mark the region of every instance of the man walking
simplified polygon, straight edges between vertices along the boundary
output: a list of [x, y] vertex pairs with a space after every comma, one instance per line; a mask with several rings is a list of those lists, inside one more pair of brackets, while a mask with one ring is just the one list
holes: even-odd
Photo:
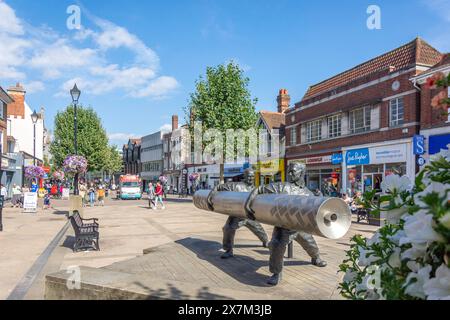
[[[223, 259], [227, 259], [233, 257], [233, 250], [236, 231], [240, 228], [244, 226], [246, 227], [257, 236], [265, 248], [268, 242], [268, 237], [262, 226], [258, 222], [248, 219], [239, 218], [230, 216], [223, 227], [223, 248], [226, 252], [220, 257]], [[216, 186], [209, 196], [208, 203], [212, 210], [214, 210], [211, 198], [215, 190], [216, 191], [220, 191], [249, 192], [253, 190], [254, 180], [255, 175], [253, 169], [249, 168], [244, 171], [244, 182], [227, 183]]]
[[[306, 233], [293, 230], [289, 230], [279, 227], [275, 227], [273, 231], [272, 238], [269, 244], [270, 253], [269, 268], [272, 275], [268, 281], [269, 285], [277, 285], [281, 279], [281, 275], [283, 267], [285, 250], [288, 244], [293, 240], [297, 241], [308, 254], [311, 258], [312, 264], [319, 267], [324, 267], [328, 264], [320, 258], [319, 249], [317, 244], [312, 235]], [[246, 203], [246, 210], [251, 217], [256, 213], [251, 208], [251, 203], [258, 194], [268, 194], [272, 193], [310, 196], [314, 196], [312, 192], [306, 188], [304, 179], [306, 168], [304, 164], [298, 163], [291, 163], [288, 168], [288, 183], [274, 183], [254, 189]]]

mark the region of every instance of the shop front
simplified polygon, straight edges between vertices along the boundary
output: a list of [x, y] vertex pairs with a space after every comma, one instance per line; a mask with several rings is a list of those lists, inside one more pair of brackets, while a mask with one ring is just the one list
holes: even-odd
[[308, 189], [316, 193], [320, 190], [321, 193], [326, 196], [338, 196], [341, 188], [341, 176], [342, 178], [341, 169], [341, 163], [334, 164], [332, 161], [332, 155], [320, 155], [312, 157], [299, 159], [289, 160], [288, 164], [292, 162], [298, 162], [306, 165], [306, 170], [305, 181]]
[[266, 185], [273, 182], [285, 182], [285, 168], [284, 159], [273, 159], [275, 160], [262, 161], [258, 162], [257, 169], [255, 175], [255, 181], [257, 186], [262, 185]]
[[344, 150], [343, 163], [343, 171], [345, 176], [343, 188], [351, 197], [359, 192], [363, 193], [369, 191], [375, 190], [381, 192], [381, 184], [385, 176], [395, 174], [401, 176], [407, 175], [414, 182], [415, 170], [415, 164], [411, 141], [404, 143], [381, 145], [370, 147], [369, 146], [355, 149]]

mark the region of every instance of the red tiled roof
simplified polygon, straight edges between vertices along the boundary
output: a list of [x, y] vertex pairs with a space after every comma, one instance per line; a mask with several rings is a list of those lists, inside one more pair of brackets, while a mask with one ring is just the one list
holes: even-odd
[[283, 128], [285, 125], [285, 114], [276, 112], [265, 111], [261, 111], [260, 114], [264, 121], [266, 123], [270, 130]]
[[445, 53], [447, 54], [444, 54], [440, 62], [433, 66], [430, 70], [430, 71], [437, 68], [447, 65], [450, 65], [450, 53]]
[[359, 78], [364, 77], [370, 74], [393, 67], [397, 70], [404, 69], [415, 65], [432, 66], [439, 62], [442, 58], [442, 54], [420, 38], [417, 38], [412, 41], [398, 48], [372, 59], [344, 72], [323, 81], [310, 87], [303, 98], [303, 100], [308, 99], [312, 97], [329, 91], [349, 83]]

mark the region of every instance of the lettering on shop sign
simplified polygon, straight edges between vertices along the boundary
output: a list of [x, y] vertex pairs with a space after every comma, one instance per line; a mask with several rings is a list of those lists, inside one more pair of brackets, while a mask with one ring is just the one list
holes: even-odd
[[347, 165], [353, 165], [370, 164], [370, 160], [369, 149], [365, 148], [366, 149], [362, 149], [347, 151], [347, 155], [346, 160]]

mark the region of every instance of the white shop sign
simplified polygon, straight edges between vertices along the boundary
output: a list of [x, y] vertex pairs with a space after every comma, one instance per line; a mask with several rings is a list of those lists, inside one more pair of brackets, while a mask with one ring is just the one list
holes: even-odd
[[381, 164], [388, 163], [407, 162], [407, 151], [406, 144], [399, 144], [397, 145], [390, 145], [372, 148], [369, 149], [370, 157], [370, 164]]
[[37, 212], [38, 199], [38, 195], [37, 192], [26, 192], [24, 194], [23, 211], [26, 212]]

